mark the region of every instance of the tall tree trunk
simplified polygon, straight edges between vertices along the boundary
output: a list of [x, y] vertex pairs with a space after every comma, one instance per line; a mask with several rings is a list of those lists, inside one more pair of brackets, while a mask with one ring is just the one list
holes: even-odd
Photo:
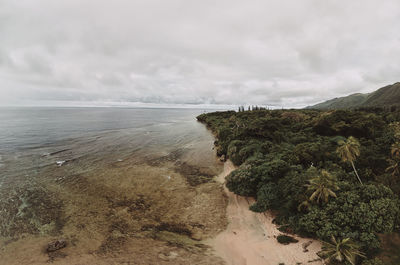
[[364, 184], [362, 182], [355, 167], [353, 161], [351, 161], [351, 164], [356, 175], [358, 179], [362, 186]]

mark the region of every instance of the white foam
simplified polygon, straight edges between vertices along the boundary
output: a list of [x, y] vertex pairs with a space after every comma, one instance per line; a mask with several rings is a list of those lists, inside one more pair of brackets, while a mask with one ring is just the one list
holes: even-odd
[[59, 166], [62, 166], [66, 161], [62, 160], [64, 161], [58, 161], [55, 163]]

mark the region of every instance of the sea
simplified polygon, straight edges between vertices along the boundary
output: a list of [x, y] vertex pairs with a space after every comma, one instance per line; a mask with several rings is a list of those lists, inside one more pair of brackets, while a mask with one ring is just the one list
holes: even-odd
[[[214, 137], [204, 125], [196, 121], [196, 116], [213, 110], [192, 109], [128, 108], [75, 108], [33, 107], [7, 108], [0, 108], [0, 245], [4, 249], [2, 255], [12, 261], [12, 255], [20, 256], [20, 262], [24, 262], [26, 258], [18, 247], [35, 246], [38, 237], [48, 240], [60, 237], [66, 238], [71, 242], [86, 242], [92, 240], [90, 247], [86, 244], [77, 249], [87, 252], [107, 250], [107, 236], [116, 219], [110, 217], [118, 207], [124, 206], [130, 215], [123, 220], [132, 231], [142, 231], [144, 222], [160, 222], [166, 215], [160, 215], [166, 208], [164, 202], [156, 202], [167, 196], [175, 199], [173, 190], [177, 189], [176, 194], [193, 190], [196, 185], [209, 181], [221, 171], [221, 164], [216, 157], [213, 148]], [[147, 205], [146, 201], [153, 201], [152, 206]]]

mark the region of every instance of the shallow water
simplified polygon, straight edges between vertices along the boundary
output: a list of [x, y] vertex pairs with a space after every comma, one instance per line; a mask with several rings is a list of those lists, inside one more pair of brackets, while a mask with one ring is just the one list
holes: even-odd
[[[195, 241], [214, 235], [226, 226], [225, 209], [226, 201], [221, 192], [221, 186], [212, 180], [221, 170], [221, 165], [216, 159], [212, 149], [214, 139], [204, 126], [194, 119], [202, 110], [162, 109], [79, 108], [1, 108], [0, 113], [0, 245], [0, 264], [41, 264], [48, 261], [70, 264], [82, 262], [86, 264], [120, 264], [119, 259], [129, 259], [142, 255], [149, 259], [146, 264], [164, 264], [166, 257], [174, 258], [173, 264], [179, 264], [180, 257], [184, 265], [188, 259], [217, 264], [218, 260], [204, 252]], [[62, 237], [67, 239], [68, 247], [54, 255], [45, 253], [43, 249], [49, 240]], [[147, 252], [133, 247], [149, 245]], [[159, 261], [161, 253], [164, 258]], [[157, 246], [156, 250], [149, 246]]]

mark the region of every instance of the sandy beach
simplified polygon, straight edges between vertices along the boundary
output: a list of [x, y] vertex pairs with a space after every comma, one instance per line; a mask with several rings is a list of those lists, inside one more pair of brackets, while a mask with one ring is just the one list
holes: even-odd
[[[217, 255], [224, 259], [228, 265], [274, 265], [283, 264], [287, 265], [308, 264], [321, 265], [323, 263], [316, 254], [321, 248], [321, 242], [312, 239], [293, 236], [300, 242], [287, 245], [283, 245], [277, 242], [276, 236], [282, 234], [272, 222], [273, 216], [267, 213], [256, 213], [249, 210], [249, 205], [254, 204], [254, 199], [238, 196], [234, 194], [224, 187], [225, 192], [228, 197], [227, 216], [229, 223], [226, 230], [217, 235], [218, 236], [208, 242], [215, 250]], [[235, 169], [234, 165], [228, 160], [224, 165], [224, 170], [217, 178], [219, 182], [224, 183], [226, 176]], [[302, 245], [311, 242], [307, 248], [309, 250], [305, 253]]]

